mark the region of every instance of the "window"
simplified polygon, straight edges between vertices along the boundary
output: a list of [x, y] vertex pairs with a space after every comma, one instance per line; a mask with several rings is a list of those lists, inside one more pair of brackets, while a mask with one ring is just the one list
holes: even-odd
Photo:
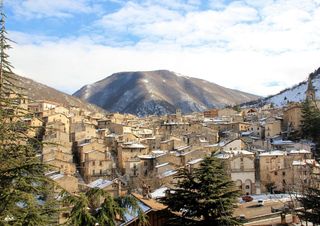
[[240, 161], [243, 162], [243, 157], [242, 158], [241, 156]]
[[95, 170], [92, 170], [92, 175], [95, 175]]
[[93, 160], [92, 165], [95, 166], [95, 161], [94, 162]]
[[102, 169], [100, 169], [100, 175], [102, 175]]
[[275, 170], [274, 175], [277, 176], [277, 171], [276, 172]]
[[282, 172], [282, 175], [285, 176], [285, 172]]
[[64, 212], [63, 214], [62, 212], [62, 217], [65, 218], [69, 218], [70, 214], [68, 212]]
[[100, 161], [99, 165], [102, 166], [102, 161]]

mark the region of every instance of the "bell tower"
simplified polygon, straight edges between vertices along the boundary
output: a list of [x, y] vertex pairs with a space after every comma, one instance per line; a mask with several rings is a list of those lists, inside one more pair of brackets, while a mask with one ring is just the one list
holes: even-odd
[[312, 79], [310, 75], [308, 79], [308, 84], [306, 94], [306, 99], [311, 101], [315, 100], [315, 91], [314, 87], [312, 83]]

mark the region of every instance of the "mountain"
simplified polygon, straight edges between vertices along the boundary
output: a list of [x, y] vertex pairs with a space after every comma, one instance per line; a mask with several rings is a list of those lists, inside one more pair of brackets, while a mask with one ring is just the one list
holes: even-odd
[[15, 78], [17, 82], [17, 85], [25, 89], [24, 90], [24, 91], [29, 98], [29, 99], [34, 100], [48, 100], [53, 101], [62, 105], [63, 106], [67, 107], [72, 106], [76, 106], [89, 111], [98, 112], [105, 112], [104, 110], [99, 107], [79, 99], [79, 98], [74, 97], [47, 86], [30, 79], [21, 76], [15, 75]]
[[320, 100], [320, 68], [319, 68], [309, 75], [308, 79], [290, 88], [288, 88], [282, 91], [277, 94], [246, 103], [242, 104], [242, 106], [246, 105], [247, 106], [251, 106], [256, 107], [263, 106], [268, 104], [272, 104], [277, 107], [282, 107], [286, 105], [290, 102], [302, 102], [306, 99], [307, 91], [311, 89], [314, 89], [315, 98]]
[[175, 112], [176, 108], [180, 108], [183, 113], [202, 111], [208, 108], [219, 107], [227, 105], [233, 105], [248, 101], [257, 99], [258, 96], [235, 90], [226, 88], [210, 82], [200, 79], [182, 76], [170, 71], [164, 70], [159, 70], [155, 71], [131, 72], [124, 72], [116, 73], [102, 80], [90, 85], [86, 85], [76, 92], [73, 95], [103, 108], [108, 111], [115, 112], [135, 114], [139, 116], [153, 115], [151, 114], [161, 115]]

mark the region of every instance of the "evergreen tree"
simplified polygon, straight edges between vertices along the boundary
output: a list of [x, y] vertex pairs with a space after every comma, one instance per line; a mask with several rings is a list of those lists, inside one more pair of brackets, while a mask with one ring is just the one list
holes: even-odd
[[316, 140], [320, 134], [320, 113], [319, 111], [311, 101], [307, 99], [307, 100], [303, 102], [302, 107], [302, 119], [301, 123], [302, 137], [314, 140]]
[[32, 138], [28, 137], [27, 132], [30, 127], [26, 124], [24, 120], [28, 115], [27, 109], [22, 108], [20, 104], [26, 100], [21, 93], [21, 89], [15, 85], [16, 83], [7, 52], [10, 47], [5, 27], [5, 18], [2, 1], [1, 0], [0, 11], [1, 16], [0, 25], [0, 115], [0, 225], [14, 224], [15, 225], [45, 225], [49, 223], [55, 207], [54, 200], [49, 198], [52, 193], [47, 189], [52, 188], [49, 181], [45, 176], [46, 168], [41, 162], [38, 156], [39, 151], [35, 149], [31, 142]]
[[183, 225], [238, 225], [238, 222], [232, 218], [233, 208], [239, 193], [234, 184], [228, 176], [221, 160], [214, 157], [208, 157], [204, 159], [199, 168], [195, 169], [191, 172], [185, 168], [180, 169], [176, 177], [178, 181], [175, 188], [169, 190], [166, 196], [161, 201], [172, 211], [182, 212], [182, 218], [178, 219], [178, 218], [171, 220], [172, 224]]
[[301, 133], [301, 137], [313, 141], [316, 145], [316, 151], [315, 155], [319, 157], [320, 139], [320, 111], [312, 100], [307, 99], [303, 102], [302, 106], [302, 110]]
[[100, 225], [116, 226], [118, 222], [126, 219], [126, 214], [137, 215], [139, 219], [139, 225], [143, 226], [148, 224], [147, 219], [143, 212], [139, 206], [137, 201], [134, 197], [129, 195], [121, 197], [114, 198], [110, 196], [107, 192], [98, 188], [94, 188], [89, 190], [85, 193], [81, 193], [77, 195], [73, 195], [69, 194], [65, 197], [65, 203], [71, 205], [72, 207], [69, 219], [68, 220], [67, 225], [92, 226], [99, 224]]
[[299, 217], [305, 221], [312, 222], [314, 226], [315, 225], [320, 224], [320, 190], [316, 188], [308, 187], [310, 188], [307, 188], [304, 195], [297, 199], [302, 203], [303, 209], [298, 213]]

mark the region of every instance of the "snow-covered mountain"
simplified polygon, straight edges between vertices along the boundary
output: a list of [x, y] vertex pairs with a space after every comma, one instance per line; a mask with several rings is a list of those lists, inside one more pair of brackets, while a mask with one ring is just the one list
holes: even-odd
[[309, 78], [302, 82], [290, 88], [288, 88], [275, 95], [274, 95], [254, 101], [249, 102], [242, 105], [253, 106], [262, 106], [268, 104], [272, 104], [277, 107], [281, 107], [286, 105], [290, 102], [302, 102], [306, 99], [306, 95], [308, 88], [309, 81], [311, 81], [311, 83], [314, 89], [316, 99], [320, 99], [320, 68], [315, 71], [309, 75]]
[[152, 114], [161, 115], [175, 112], [177, 108], [181, 109], [183, 113], [202, 111], [208, 108], [219, 107], [227, 105], [233, 105], [257, 99], [258, 96], [235, 90], [226, 88], [210, 82], [203, 80], [180, 75], [170, 71], [164, 70], [156, 71], [134, 72], [123, 72], [114, 74], [102, 80], [90, 85], [86, 85], [72, 95], [101, 107], [110, 112], [131, 113], [139, 116], [154, 115]]

